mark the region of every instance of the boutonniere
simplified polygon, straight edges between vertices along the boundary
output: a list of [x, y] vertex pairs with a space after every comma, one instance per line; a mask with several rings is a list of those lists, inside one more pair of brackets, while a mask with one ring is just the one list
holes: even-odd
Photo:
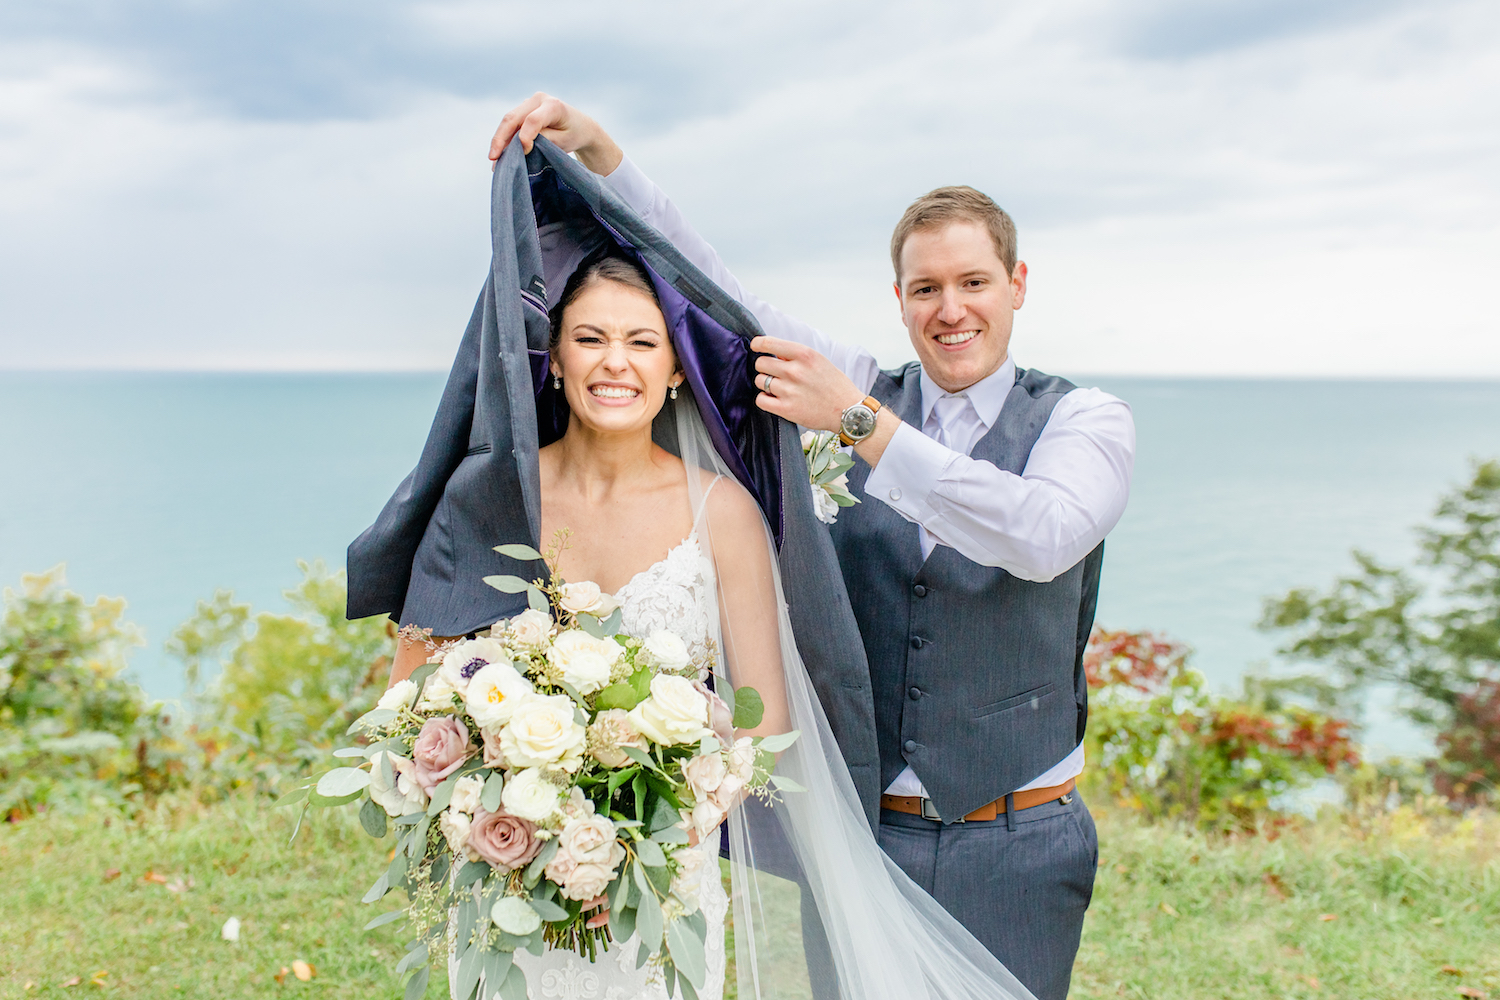
[[801, 443], [808, 466], [816, 513], [819, 520], [827, 524], [835, 523], [839, 508], [852, 506], [860, 501], [847, 490], [847, 473], [854, 463], [852, 457], [843, 449], [834, 433], [807, 431], [801, 435]]

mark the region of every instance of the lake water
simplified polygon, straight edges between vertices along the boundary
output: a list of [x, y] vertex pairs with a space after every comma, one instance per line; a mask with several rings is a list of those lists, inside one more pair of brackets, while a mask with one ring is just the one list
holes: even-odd
[[[160, 697], [180, 691], [179, 668], [162, 653], [161, 642], [214, 588], [227, 587], [259, 608], [284, 609], [279, 593], [298, 579], [296, 560], [318, 558], [341, 567], [346, 544], [369, 523], [417, 457], [444, 381], [441, 374], [161, 374], [0, 372], [0, 583], [67, 561], [71, 586], [83, 593], [125, 596], [150, 642], [133, 660], [137, 680]], [[1226, 690], [1249, 665], [1272, 659], [1275, 640], [1254, 630], [1262, 598], [1298, 585], [1324, 585], [1349, 567], [1348, 550], [1357, 545], [1389, 561], [1414, 553], [1412, 527], [1429, 515], [1439, 493], [1467, 477], [1469, 457], [1500, 457], [1500, 383], [1185, 380], [1106, 377], [1090, 380], [1133, 404], [1140, 447], [1130, 508], [1108, 543], [1098, 621], [1106, 626], [1160, 629], [1193, 645], [1196, 664]], [[1366, 738], [1376, 748], [1407, 749], [1420, 738], [1377, 710]]]

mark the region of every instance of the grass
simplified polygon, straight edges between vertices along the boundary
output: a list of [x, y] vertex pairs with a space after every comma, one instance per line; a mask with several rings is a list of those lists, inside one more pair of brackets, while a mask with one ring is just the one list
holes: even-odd
[[[1213, 838], [1165, 827], [1147, 827], [1125, 814], [1100, 814], [1101, 869], [1074, 980], [1073, 997], [1085, 1000], [1104, 997], [1397, 1000], [1458, 998], [1460, 987], [1500, 1000], [1500, 819], [1490, 816], [1457, 821], [1407, 810], [1360, 820], [1330, 817], [1267, 837]], [[363, 924], [397, 897], [371, 908], [356, 902], [386, 863], [350, 816], [325, 811], [288, 846], [293, 816], [247, 802], [160, 810], [132, 823], [53, 816], [0, 828], [0, 997], [73, 997], [90, 994], [142, 997], [398, 997], [392, 967], [402, 951], [399, 932], [388, 926], [363, 934]], [[300, 958], [316, 968], [309, 982], [274, 975]], [[243, 921], [239, 943], [223, 942], [219, 929], [231, 915]], [[445, 996], [444, 977], [437, 975], [427, 996]]]

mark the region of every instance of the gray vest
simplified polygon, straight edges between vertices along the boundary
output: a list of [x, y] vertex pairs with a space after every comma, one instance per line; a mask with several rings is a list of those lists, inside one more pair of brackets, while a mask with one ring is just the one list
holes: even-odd
[[[1002, 569], [983, 566], [940, 544], [924, 562], [917, 528], [876, 497], [841, 511], [831, 532], [868, 658], [873, 688], [883, 789], [909, 764], [925, 786], [939, 815], [953, 820], [1018, 788], [1066, 757], [1082, 739], [1088, 708], [1081, 659], [1094, 618], [1104, 543], [1070, 569], [1046, 584], [1020, 580]], [[1016, 381], [993, 428], [974, 447], [970, 456], [1019, 475], [1056, 402], [1074, 386], [1064, 379], [1018, 368]], [[871, 393], [910, 425], [922, 426], [919, 363], [881, 374]], [[861, 496], [871, 468], [860, 460], [849, 474], [851, 490]]]

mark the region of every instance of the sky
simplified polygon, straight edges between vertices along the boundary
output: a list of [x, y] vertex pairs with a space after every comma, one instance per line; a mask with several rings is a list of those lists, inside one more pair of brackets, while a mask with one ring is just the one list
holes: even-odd
[[890, 286], [889, 231], [905, 205], [932, 186], [967, 182], [989, 193], [1015, 216], [1031, 283], [1012, 343], [1018, 362], [1063, 374], [1500, 378], [1500, 329], [1490, 291], [1500, 259], [1500, 8], [1490, 0], [1159, 0], [1017, 3], [745, 0], [521, 3], [504, 0], [6, 0], [0, 7], [0, 368], [439, 370], [448, 365], [488, 265], [488, 139], [504, 110], [541, 88], [591, 112], [679, 204], [747, 285], [838, 337], [863, 343], [892, 365], [911, 356]]

